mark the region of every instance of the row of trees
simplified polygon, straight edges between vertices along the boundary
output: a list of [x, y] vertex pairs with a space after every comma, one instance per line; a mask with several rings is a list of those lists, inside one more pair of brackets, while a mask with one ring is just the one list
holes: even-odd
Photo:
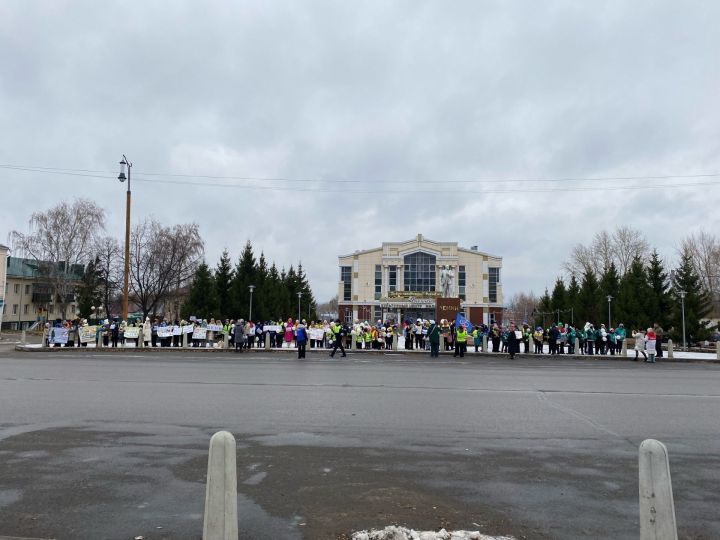
[[[278, 272], [274, 264], [269, 269], [263, 256], [256, 263], [249, 243], [236, 267], [232, 270], [228, 255], [224, 253], [215, 273], [210, 272], [204, 261], [204, 246], [197, 223], [164, 226], [151, 217], [133, 226], [130, 242], [129, 287], [131, 308], [142, 312], [143, 316], [166, 313], [171, 306], [177, 312], [190, 286], [190, 297], [187, 302], [199, 316], [229, 317], [248, 304], [249, 296], [247, 285], [256, 284], [260, 311], [272, 308], [278, 314], [293, 313], [287, 299], [299, 292], [315, 304], [302, 267]], [[76, 315], [67, 311], [76, 294], [78, 302], [78, 311], [82, 317], [90, 317], [93, 305], [106, 314], [118, 314], [124, 277], [124, 252], [118, 239], [105, 234], [105, 211], [92, 200], [77, 199], [71, 203], [63, 201], [49, 210], [36, 212], [31, 217], [28, 232], [12, 231], [9, 236], [14, 253], [37, 262], [37, 281], [46, 284], [52, 292], [49, 299], [63, 319]], [[201, 304], [193, 296], [194, 284], [204, 271], [217, 285], [209, 298], [209, 304]], [[210, 305], [212, 310], [203, 311], [198, 308]], [[83, 279], [78, 283], [78, 267]]]
[[682, 308], [684, 304], [686, 333], [688, 341], [704, 340], [712, 330], [706, 320], [713, 310], [714, 291], [707, 285], [712, 282], [712, 274], [702, 275], [698, 270], [703, 267], [712, 272], [709, 254], [702, 260], [693, 244], [712, 245], [705, 233], [689, 237], [683, 242], [677, 267], [669, 272], [656, 250], [650, 251], [649, 244], [642, 234], [627, 227], [620, 227], [612, 234], [605, 232], [597, 233], [589, 246], [577, 245], [571, 252], [570, 260], [563, 265], [569, 275], [569, 279], [558, 277], [551, 293], [547, 289], [542, 297], [538, 298], [531, 293], [518, 294], [512, 299], [510, 307], [516, 317], [529, 313], [537, 325], [560, 320], [581, 325], [588, 321], [616, 325], [622, 321], [628, 328], [645, 328], [656, 322], [666, 329], [671, 329], [676, 340], [682, 338]]
[[[233, 268], [229, 253], [225, 250], [213, 271], [205, 262], [198, 266], [192, 281], [187, 299], [182, 310], [183, 318], [193, 315], [218, 319], [246, 318], [252, 317], [255, 321], [284, 320], [290, 317], [296, 318], [299, 310], [301, 318], [312, 320], [317, 318], [316, 303], [301, 262], [296, 269], [291, 265], [288, 271], [278, 269], [274, 262], [269, 266], [262, 252], [256, 261], [251, 242], [249, 240]], [[252, 287], [252, 312], [250, 314], [251, 288]]]

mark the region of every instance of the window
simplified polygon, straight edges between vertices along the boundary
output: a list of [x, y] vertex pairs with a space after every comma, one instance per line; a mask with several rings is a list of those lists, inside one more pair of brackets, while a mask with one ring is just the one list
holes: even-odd
[[29, 312], [29, 305], [27, 304], [25, 304], [23, 310], [23, 312], [26, 316]]
[[14, 284], [14, 292], [15, 294], [19, 294], [20, 289], [20, 285], [18, 284]]
[[381, 296], [382, 286], [382, 269], [381, 265], [375, 265], [374, 286], [374, 296], [375, 300], [379, 300]]
[[500, 280], [500, 268], [496, 267], [489, 267], [489, 303], [497, 303], [497, 285]]
[[407, 291], [419, 292], [424, 291], [435, 291], [436, 281], [436, 257], [426, 253], [418, 252], [404, 257], [404, 289]]
[[12, 314], [15, 315], [18, 313], [18, 304], [13, 304], [13, 307]]
[[388, 279], [388, 291], [397, 291], [397, 266], [391, 265], [389, 266]]
[[25, 294], [28, 295], [30, 294], [30, 286], [31, 285], [27, 284], [25, 286]]
[[466, 270], [465, 266], [458, 266], [458, 276], [459, 296], [461, 301], [466, 301]]
[[351, 301], [352, 297], [351, 292], [352, 280], [351, 282], [352, 271], [350, 266], [341, 266], [341, 272], [340, 279], [343, 283], [343, 301]]

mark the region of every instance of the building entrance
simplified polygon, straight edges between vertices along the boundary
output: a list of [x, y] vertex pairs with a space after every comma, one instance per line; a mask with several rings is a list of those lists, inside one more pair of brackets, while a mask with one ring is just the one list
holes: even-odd
[[402, 322], [409, 321], [415, 322], [419, 318], [425, 320], [433, 320], [435, 317], [435, 309], [429, 309], [411, 308], [403, 310]]

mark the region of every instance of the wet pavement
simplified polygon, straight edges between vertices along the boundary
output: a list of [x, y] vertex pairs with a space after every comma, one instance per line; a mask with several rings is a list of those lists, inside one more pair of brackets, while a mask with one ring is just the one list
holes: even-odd
[[238, 442], [238, 490], [241, 537], [256, 539], [349, 538], [352, 531], [397, 524], [424, 530], [451, 528], [524, 538], [638, 538], [637, 447], [644, 438], [660, 438], [669, 448], [680, 538], [691, 539], [720, 538], [720, 414], [720, 366], [704, 364], [639, 364], [632, 362], [535, 359], [431, 359], [408, 355], [354, 356], [341, 360], [310, 352], [304, 363], [287, 354], [181, 354], [23, 353], [0, 349], [0, 535], [72, 539], [200, 539], [209, 437], [220, 428], [233, 432]]

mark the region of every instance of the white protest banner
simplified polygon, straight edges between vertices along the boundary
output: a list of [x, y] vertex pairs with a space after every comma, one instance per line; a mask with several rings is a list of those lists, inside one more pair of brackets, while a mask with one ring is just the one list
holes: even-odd
[[195, 340], [203, 340], [207, 339], [207, 329], [205, 328], [195, 328], [192, 335], [192, 339]]
[[82, 326], [78, 328], [80, 343], [89, 343], [95, 341], [96, 331], [97, 326]]
[[222, 331], [223, 327], [222, 325], [218, 324], [208, 324], [207, 326], [207, 330], [210, 331], [218, 332]]
[[262, 328], [264, 332], [280, 332], [282, 328], [278, 325], [266, 325]]
[[178, 336], [182, 335], [183, 328], [179, 326], [173, 326], [172, 329], [172, 335], [174, 336]]
[[309, 339], [316, 340], [323, 340], [324, 336], [325, 333], [323, 329], [309, 329], [308, 332]]
[[139, 339], [140, 329], [136, 327], [126, 327], [125, 331], [124, 332], [124, 337], [127, 339]]
[[182, 328], [182, 333], [185, 334], [189, 334], [193, 333], [194, 329], [194, 325], [190, 324], [191, 325], [184, 325]]
[[157, 330], [157, 334], [159, 338], [163, 338], [172, 337], [173, 333], [173, 327], [169, 326], [164, 326], [166, 327], [158, 327]]
[[52, 329], [53, 335], [53, 344], [66, 344], [68, 341], [68, 328], [57, 327]]

